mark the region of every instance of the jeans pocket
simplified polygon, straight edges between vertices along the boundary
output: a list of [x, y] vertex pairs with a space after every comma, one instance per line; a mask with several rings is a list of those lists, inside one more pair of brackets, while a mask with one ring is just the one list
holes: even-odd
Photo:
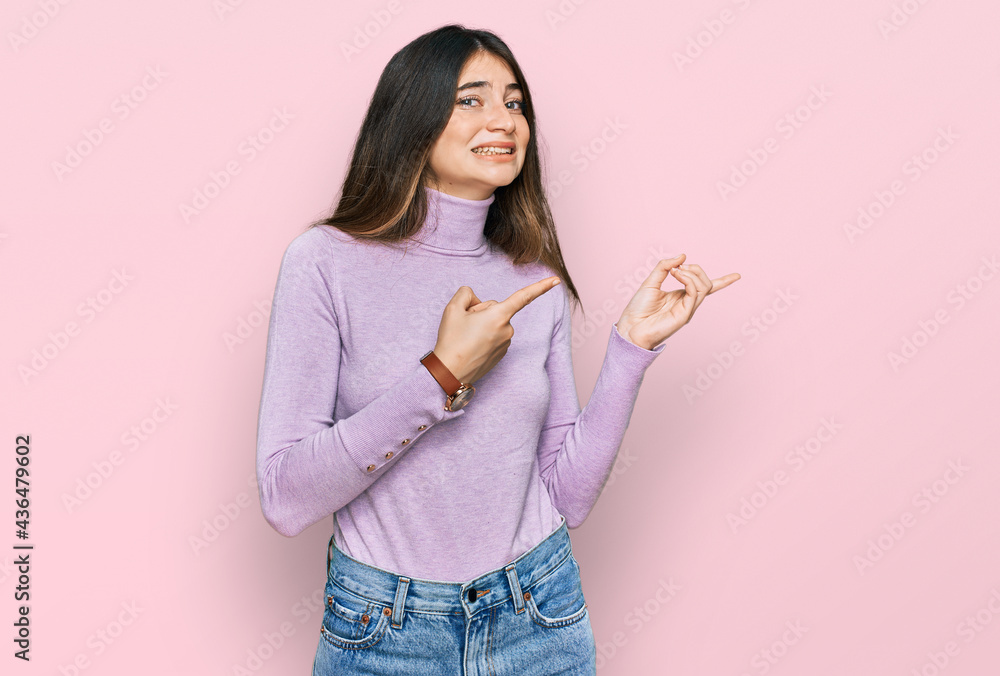
[[584, 597], [578, 563], [573, 556], [569, 555], [544, 577], [524, 591], [525, 605], [532, 619], [536, 624], [546, 627], [553, 628], [571, 625], [583, 619], [588, 613], [586, 601]]
[[328, 583], [326, 587], [325, 608], [320, 631], [322, 637], [329, 644], [343, 649], [358, 650], [369, 648], [382, 639], [390, 624], [391, 607], [362, 597]]

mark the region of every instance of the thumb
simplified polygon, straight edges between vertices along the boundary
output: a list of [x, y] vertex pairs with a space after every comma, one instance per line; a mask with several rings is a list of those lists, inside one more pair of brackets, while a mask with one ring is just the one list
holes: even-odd
[[456, 292], [448, 304], [448, 308], [458, 308], [469, 312], [471, 307], [481, 303], [480, 300], [469, 286], [463, 285]]
[[653, 288], [659, 290], [663, 284], [672, 269], [679, 265], [682, 262], [683, 254], [670, 259], [663, 259], [659, 260], [650, 273], [640, 286]]

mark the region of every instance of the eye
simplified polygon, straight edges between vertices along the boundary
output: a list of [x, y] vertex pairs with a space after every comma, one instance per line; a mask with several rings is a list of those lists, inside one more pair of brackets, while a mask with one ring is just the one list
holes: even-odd
[[[505, 103], [508, 109], [523, 113], [526, 106], [525, 102], [520, 99], [515, 99]], [[477, 96], [469, 96], [461, 98], [456, 101], [456, 104], [466, 107], [471, 106], [473, 101], [482, 104], [482, 100]], [[517, 106], [510, 109], [510, 104], [514, 104]]]

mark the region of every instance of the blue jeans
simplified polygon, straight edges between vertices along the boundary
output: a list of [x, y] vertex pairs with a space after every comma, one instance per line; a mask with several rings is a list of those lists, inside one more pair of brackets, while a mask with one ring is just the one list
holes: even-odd
[[464, 583], [451, 583], [406, 577], [363, 563], [343, 553], [330, 538], [324, 612], [312, 676], [339, 674], [463, 676], [596, 675], [596, 645], [583, 592], [578, 563], [573, 555], [565, 519], [557, 529], [534, 547], [506, 565]]

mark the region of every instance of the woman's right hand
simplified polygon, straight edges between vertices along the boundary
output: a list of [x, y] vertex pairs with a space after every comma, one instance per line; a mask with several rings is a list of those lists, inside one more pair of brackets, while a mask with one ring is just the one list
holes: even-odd
[[519, 311], [560, 282], [558, 276], [551, 276], [522, 288], [503, 301], [480, 301], [469, 286], [461, 286], [445, 308], [439, 328], [434, 353], [459, 381], [466, 384], [474, 383], [491, 370], [505, 355], [515, 332], [509, 321]]

